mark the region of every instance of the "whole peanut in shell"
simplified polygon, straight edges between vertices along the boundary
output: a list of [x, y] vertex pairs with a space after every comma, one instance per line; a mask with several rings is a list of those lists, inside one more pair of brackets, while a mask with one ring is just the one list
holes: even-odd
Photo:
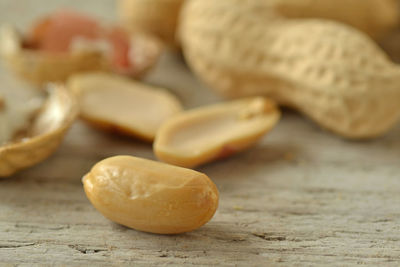
[[[293, 9], [295, 1], [227, 0], [191, 0], [186, 4], [182, 14], [180, 32], [184, 54], [189, 64], [198, 75], [213, 88], [227, 97], [239, 97], [253, 95], [268, 95], [280, 103], [298, 110], [317, 122], [320, 126], [347, 138], [370, 138], [385, 134], [400, 118], [400, 68], [389, 60], [386, 54], [365, 34], [345, 24], [323, 19], [297, 19], [288, 17], [278, 9], [279, 3], [293, 3]], [[346, 1], [349, 8], [353, 8], [355, 16], [362, 5], [373, 1], [354, 1]], [[328, 9], [344, 1], [324, 1]], [[358, 3], [358, 9], [354, 7], [354, 3]], [[308, 2], [304, 0], [295, 3]]]

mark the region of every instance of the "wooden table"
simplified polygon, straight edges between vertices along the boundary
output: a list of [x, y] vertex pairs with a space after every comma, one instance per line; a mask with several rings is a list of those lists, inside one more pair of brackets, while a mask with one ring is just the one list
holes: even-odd
[[[274, 265], [287, 266], [332, 264], [337, 265], [371, 265], [398, 266], [400, 262], [400, 125], [383, 138], [367, 142], [352, 142], [343, 140], [319, 129], [314, 123], [292, 112], [285, 112], [281, 123], [253, 149], [226, 160], [207, 165], [198, 169], [211, 177], [220, 190], [220, 206], [213, 220], [200, 229], [186, 234], [170, 236], [153, 235], [135, 231], [110, 222], [94, 209], [86, 198], [82, 187], [81, 178], [98, 160], [114, 155], [125, 154], [154, 159], [151, 146], [137, 141], [96, 131], [79, 122], [74, 125], [58, 152], [44, 163], [0, 182], [0, 263], [25, 266], [37, 264], [76, 266], [121, 265], [226, 265], [257, 266]], [[178, 57], [167, 54], [148, 78], [149, 82], [165, 86], [177, 94], [187, 108], [217, 101], [217, 97], [208, 89], [193, 77]], [[56, 1], [44, 0], [0, 0], [0, 20], [12, 22], [24, 27], [37, 16], [60, 5], [75, 6], [109, 20], [113, 18], [113, 1], [103, 0], [60, 0]], [[20, 85], [3, 67], [0, 71], [1, 90], [9, 90]]]

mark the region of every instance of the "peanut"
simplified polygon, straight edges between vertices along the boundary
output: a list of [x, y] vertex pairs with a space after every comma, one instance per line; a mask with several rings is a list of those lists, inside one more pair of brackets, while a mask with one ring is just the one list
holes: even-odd
[[[267, 95], [278, 101], [278, 103], [292, 107], [307, 115], [324, 128], [348, 138], [372, 138], [386, 133], [400, 118], [400, 68], [389, 60], [387, 56], [369, 37], [349, 26], [335, 22], [321, 19], [292, 19], [279, 9], [280, 3], [292, 3], [294, 9], [303, 2], [304, 11], [310, 1], [271, 1], [251, 0], [247, 1], [235, 0], [193, 0], [188, 2], [182, 13], [180, 32], [185, 57], [194, 71], [213, 88], [228, 97], [235, 97], [253, 95]], [[324, 12], [322, 16], [343, 1], [327, 0], [321, 2], [313, 12]], [[348, 7], [356, 14], [359, 7], [373, 2], [378, 6], [392, 1], [345, 1]], [[366, 7], [360, 10], [370, 10]]]
[[245, 99], [203, 107], [183, 112], [172, 117], [163, 124], [157, 133], [154, 145], [154, 151], [158, 158], [166, 162], [183, 167], [194, 167], [215, 160], [229, 156], [238, 152], [244, 150], [253, 145], [258, 141], [269, 131], [274, 127], [279, 120], [280, 113], [275, 104], [270, 100], [260, 97]]
[[0, 112], [4, 111], [5, 107], [5, 101], [3, 95], [0, 94]]
[[83, 119], [93, 125], [103, 129], [115, 131], [148, 141], [153, 140], [160, 125], [168, 118], [181, 111], [182, 107], [178, 99], [166, 90], [161, 88], [154, 87], [118, 76], [104, 73], [85, 73], [87, 74], [76, 75], [70, 78], [68, 82], [68, 87], [75, 92], [78, 97], [80, 108], [80, 114]]
[[174, 46], [176, 46], [176, 41], [175, 34], [177, 23], [179, 13], [184, 0], [119, 0], [118, 11], [123, 24], [126, 28], [132, 32], [142, 31], [151, 33], [157, 36], [167, 44]]
[[109, 219], [115, 222], [137, 230], [153, 233], [164, 234], [176, 234], [194, 230], [205, 224], [213, 217], [218, 205], [219, 192], [213, 182], [205, 175], [195, 171], [135, 157], [125, 156], [117, 156], [98, 162], [83, 179], [84, 189], [88, 198], [97, 210]]

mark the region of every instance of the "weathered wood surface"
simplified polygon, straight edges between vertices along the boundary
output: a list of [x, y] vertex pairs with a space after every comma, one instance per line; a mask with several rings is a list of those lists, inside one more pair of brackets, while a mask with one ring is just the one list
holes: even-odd
[[[312, 123], [300, 116], [286, 111], [280, 125], [256, 147], [232, 158], [205, 166], [199, 169], [209, 175], [218, 186], [221, 196], [219, 209], [211, 222], [197, 231], [181, 235], [171, 236], [152, 235], [131, 230], [108, 221], [91, 206], [84, 193], [80, 179], [95, 162], [109, 156], [123, 154], [154, 158], [150, 145], [96, 131], [79, 122], [73, 127], [59, 151], [45, 163], [0, 182], [0, 263], [25, 266], [37, 264], [79, 266], [100, 265], [194, 265], [287, 266], [332, 264], [340, 266], [361, 264], [395, 266], [400, 265], [400, 125], [383, 138], [368, 142], [349, 142], [322, 131]], [[170, 55], [164, 57], [161, 63], [147, 80], [171, 88], [188, 108], [216, 101], [216, 97], [196, 80], [178, 59]], [[72, 1], [0, 0], [0, 21], [14, 21], [22, 27], [39, 14], [65, 3], [107, 18], [112, 19], [113, 1], [99, 0]], [[11, 90], [17, 85], [5, 70], [0, 69], [1, 90]]]

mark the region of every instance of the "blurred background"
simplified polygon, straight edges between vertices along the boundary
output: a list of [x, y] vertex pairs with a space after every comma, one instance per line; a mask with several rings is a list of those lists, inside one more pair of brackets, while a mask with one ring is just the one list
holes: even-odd
[[[10, 23], [14, 24], [21, 29], [26, 29], [35, 21], [42, 16], [50, 13], [53, 11], [64, 8], [71, 8], [81, 12], [96, 16], [109, 22], [115, 21], [117, 16], [116, 13], [116, 1], [112, 0], [87, 0], [83, 1], [77, 0], [55, 0], [51, 1], [35, 0], [20, 0], [16, 1], [0, 0], [0, 10], [2, 10], [0, 20], [1, 23]], [[94, 10], [93, 6], [97, 6]]]

